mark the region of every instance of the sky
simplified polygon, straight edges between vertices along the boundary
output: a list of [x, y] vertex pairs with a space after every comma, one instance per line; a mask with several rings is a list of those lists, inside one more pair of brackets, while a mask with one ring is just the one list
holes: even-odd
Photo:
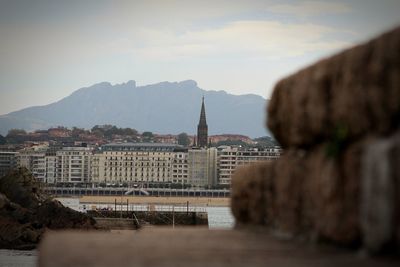
[[232, 0], [194, 1], [151, 0], [139, 1], [72, 0], [68, 1], [47, 0], [0, 0], [0, 115], [29, 106], [48, 104], [61, 99], [77, 89], [105, 81], [115, 84], [135, 80], [138, 86], [166, 81], [196, 80], [201, 88], [208, 90], [224, 90], [233, 94], [257, 94], [269, 99], [276, 81], [322, 58], [329, 56], [392, 28], [400, 25], [400, 0], [296, 1], [253, 0], [239, 1]]

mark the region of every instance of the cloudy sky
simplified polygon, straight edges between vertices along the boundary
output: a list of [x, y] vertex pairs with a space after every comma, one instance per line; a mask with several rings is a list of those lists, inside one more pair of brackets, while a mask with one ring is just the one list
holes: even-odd
[[76, 89], [104, 81], [120, 83], [135, 79], [138, 85], [142, 85], [164, 81], [196, 80], [201, 88], [209, 90], [223, 90], [235, 94], [253, 93], [268, 98], [275, 82], [299, 68], [371, 37], [378, 33], [400, 24], [400, 0], [296, 1], [251, 0], [239, 1], [230, 0], [224, 1], [161, 1], [105, 1], [101, 0], [41, 1], [0, 0], [0, 115], [28, 106], [48, 104], [70, 94]]

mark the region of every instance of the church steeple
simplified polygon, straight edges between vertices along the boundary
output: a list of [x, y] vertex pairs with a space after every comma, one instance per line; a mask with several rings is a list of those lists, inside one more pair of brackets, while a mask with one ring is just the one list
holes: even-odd
[[208, 143], [208, 128], [206, 120], [205, 106], [204, 103], [204, 97], [203, 95], [202, 102], [200, 116], [199, 125], [198, 123], [197, 140], [197, 145], [200, 147], [207, 147]]
[[207, 128], [206, 117], [205, 109], [204, 100], [204, 95], [202, 98], [202, 103], [200, 116], [199, 125], [205, 125]]

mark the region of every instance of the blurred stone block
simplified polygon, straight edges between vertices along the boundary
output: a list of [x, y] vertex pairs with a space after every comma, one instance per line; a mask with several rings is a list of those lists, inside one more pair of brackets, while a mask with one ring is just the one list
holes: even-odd
[[383, 139], [379, 139], [367, 148], [364, 155], [362, 172], [363, 176], [361, 207], [361, 220], [365, 246], [372, 252], [377, 252], [390, 246], [395, 246], [400, 247], [400, 151], [400, 133], [391, 137]]
[[264, 231], [258, 230], [213, 230], [193, 228], [174, 229], [158, 228], [151, 229], [129, 234], [117, 234], [97, 232], [51, 232], [47, 233], [40, 247], [39, 262], [40, 267], [67, 267], [114, 266], [161, 267], [208, 267], [265, 266], [289, 267], [336, 266], [344, 267], [349, 266], [397, 266], [397, 261], [379, 260], [359, 257], [352, 253], [330, 247], [311, 247], [301, 243], [278, 241]]
[[322, 60], [315, 64], [279, 81], [276, 86], [268, 106], [268, 127], [282, 146], [286, 148], [291, 146], [302, 147], [309, 147], [322, 141], [340, 139], [344, 141], [359, 138], [367, 134], [386, 134], [399, 127], [398, 119], [400, 114], [400, 28], [397, 28], [366, 43], [347, 50], [327, 59]]

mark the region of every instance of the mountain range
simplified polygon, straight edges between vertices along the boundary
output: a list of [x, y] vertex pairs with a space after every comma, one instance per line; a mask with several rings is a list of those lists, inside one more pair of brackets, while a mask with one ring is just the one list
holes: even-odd
[[252, 94], [240, 95], [229, 94], [224, 91], [207, 91], [200, 88], [193, 79], [180, 82], [164, 82], [143, 86], [136, 86], [136, 81], [130, 81], [126, 83], [113, 85], [107, 82], [98, 83], [92, 86], [79, 89], [68, 96], [56, 102], [47, 105], [30, 107], [0, 116], [0, 134], [5, 135], [11, 129], [16, 128], [30, 131], [58, 126], [90, 128], [95, 125], [110, 124], [120, 127], [127, 127], [134, 128], [139, 131], [151, 131], [157, 133], [168, 133], [177, 134], [183, 132], [191, 134], [196, 134], [199, 119], [202, 97], [204, 96], [209, 135], [226, 133], [243, 134], [252, 137], [264, 136], [269, 134], [265, 128], [265, 108], [268, 101], [260, 96]]

